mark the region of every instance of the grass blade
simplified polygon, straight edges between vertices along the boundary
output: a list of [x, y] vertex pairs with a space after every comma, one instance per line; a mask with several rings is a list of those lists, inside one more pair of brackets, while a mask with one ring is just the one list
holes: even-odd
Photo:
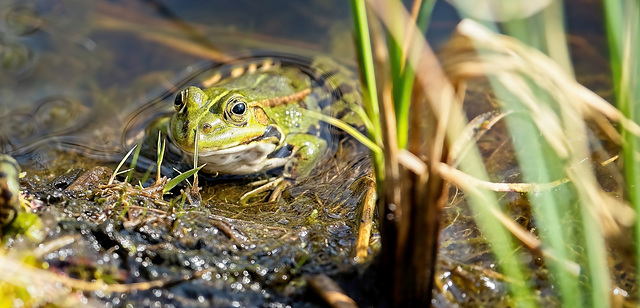
[[310, 110], [305, 110], [305, 115], [323, 121], [340, 129], [347, 133], [353, 137], [367, 147], [374, 153], [378, 154], [382, 154], [382, 149], [376, 144], [368, 138], [360, 133], [359, 131], [350, 125], [340, 120], [330, 116], [317, 112]]
[[[365, 4], [365, 0], [351, 0], [352, 9], [355, 29], [356, 47], [360, 64], [360, 68], [361, 78], [363, 82], [363, 100], [365, 112], [373, 125], [372, 133], [370, 134], [370, 138], [380, 145], [382, 139], [379, 116], [379, 107], [377, 94], [378, 92], [375, 77], [375, 72], [373, 62], [373, 53], [371, 47], [371, 42]], [[384, 158], [382, 154], [374, 152], [373, 155], [374, 168], [377, 182], [381, 184], [384, 178]]]
[[120, 169], [128, 158], [138, 146], [139, 145], [135, 145], [134, 147], [130, 149], [126, 155], [125, 155], [116, 168], [114, 172], [110, 178], [108, 182], [108, 185], [112, 184], [115, 179], [116, 175], [120, 173], [119, 172]]
[[[397, 136], [399, 148], [405, 148], [408, 140], [409, 126], [409, 114], [412, 90], [414, 84], [415, 72], [413, 66], [406, 63], [416, 63], [419, 56], [419, 49], [413, 48], [411, 39], [404, 39], [402, 43], [398, 42], [391, 34], [389, 41], [389, 57], [392, 80], [393, 99], [396, 116]], [[407, 37], [411, 37], [413, 29], [418, 29], [423, 37], [426, 33], [431, 13], [435, 4], [435, 0], [428, 0], [424, 3], [420, 0], [414, 0], [413, 10], [418, 10], [412, 12], [411, 17], [416, 26], [403, 30]], [[400, 21], [393, 22], [401, 28], [402, 22]], [[399, 14], [391, 14], [393, 15], [402, 16]]]
[[165, 151], [166, 141], [162, 136], [161, 131], [158, 131], [157, 148], [157, 167], [156, 182], [159, 182], [161, 178], [161, 167], [163, 160]]
[[[612, 74], [618, 107], [625, 116], [636, 123], [640, 122], [640, 109], [636, 105], [640, 96], [638, 85], [640, 81], [640, 63], [637, 59], [640, 48], [640, 40], [638, 39], [640, 23], [639, 19], [640, 5], [637, 1], [622, 1], [604, 0], [605, 18]], [[624, 172], [629, 199], [636, 213], [640, 213], [640, 161], [637, 154], [640, 150], [640, 139], [626, 129], [622, 129], [623, 144], [622, 149], [622, 155], [624, 162]], [[637, 261], [640, 255], [640, 224], [636, 218], [634, 226], [635, 240], [635, 256]], [[640, 277], [640, 267], [638, 267], [637, 277]], [[636, 279], [636, 284], [640, 283], [640, 278]]]
[[130, 181], [133, 175], [133, 172], [137, 163], [142, 146], [141, 142], [139, 142], [133, 156], [131, 164], [129, 166], [129, 170], [130, 170], [125, 179], [125, 183], [126, 182]]
[[187, 179], [195, 174], [207, 164], [205, 164], [196, 168], [193, 168], [186, 172], [182, 173], [169, 181], [168, 181], [163, 190], [163, 194], [167, 193], [181, 182]]

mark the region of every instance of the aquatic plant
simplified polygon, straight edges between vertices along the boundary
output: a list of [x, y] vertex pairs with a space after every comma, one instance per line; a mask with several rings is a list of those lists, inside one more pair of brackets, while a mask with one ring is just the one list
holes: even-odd
[[[478, 225], [490, 242], [500, 273], [506, 275], [512, 298], [505, 300], [523, 306], [535, 306], [543, 300], [535, 295], [526, 255], [519, 247], [526, 247], [530, 254], [541, 255], [551, 274], [549, 278], [563, 307], [607, 307], [614, 301], [608, 261], [620, 252], [608, 252], [612, 239], [628, 236], [624, 233], [635, 221], [633, 211], [601, 186], [594, 166], [583, 162], [585, 158], [601, 159], [593, 163], [609, 168], [618, 157], [602, 151], [601, 140], [592, 133], [594, 127], [606, 135], [605, 139], [622, 144], [629, 199], [638, 211], [636, 148], [639, 132], [633, 105], [638, 94], [634, 87], [639, 70], [636, 62], [638, 6], [634, 1], [606, 3], [609, 38], [617, 97], [624, 115], [575, 81], [565, 36], [562, 2], [547, 2], [533, 8], [523, 1], [477, 1], [475, 9], [470, 1], [451, 1], [463, 16], [482, 20], [483, 25], [468, 19], [461, 22], [441, 58], [437, 59], [423, 38], [433, 2], [414, 1], [410, 14], [399, 1], [353, 1], [355, 15], [358, 46], [368, 111], [380, 108], [380, 113], [368, 112], [373, 121], [381, 121], [382, 130], [374, 133], [373, 140], [383, 140], [384, 160], [376, 160], [380, 213], [383, 239], [382, 268], [389, 271], [383, 278], [389, 281], [387, 295], [394, 306], [429, 305], [435, 270], [439, 217], [415, 217], [438, 215], [449, 194], [443, 183], [450, 183], [463, 190]], [[491, 183], [476, 145], [471, 144], [500, 120], [506, 123], [523, 183]], [[461, 109], [468, 83], [479, 78], [489, 80], [491, 101], [499, 108], [497, 113], [480, 115], [468, 124]], [[529, 230], [513, 221], [497, 197], [500, 190], [527, 194], [536, 228]], [[618, 123], [623, 137], [622, 143], [613, 126], [605, 118]], [[434, 116], [415, 121], [415, 114]], [[412, 272], [404, 263], [419, 268]], [[497, 34], [502, 28], [508, 36]]]

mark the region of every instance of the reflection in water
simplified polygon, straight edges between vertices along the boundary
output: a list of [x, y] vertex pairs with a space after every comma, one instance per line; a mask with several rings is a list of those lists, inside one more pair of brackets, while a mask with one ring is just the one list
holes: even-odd
[[198, 76], [210, 69], [214, 64], [207, 62], [187, 68], [182, 75], [177, 78], [175, 82], [167, 83], [144, 96], [138, 101], [130, 103], [127, 109], [117, 110], [112, 114], [105, 114], [103, 110], [87, 104], [73, 97], [58, 95], [47, 97], [36, 102], [23, 101], [10, 103], [13, 108], [0, 111], [0, 152], [16, 156], [31, 154], [35, 151], [55, 149], [78, 152], [95, 159], [110, 161], [116, 161], [122, 158], [122, 155], [144, 137], [145, 129], [151, 122], [160, 117], [169, 116], [173, 109], [172, 101], [175, 93], [190, 83]]
[[87, 107], [83, 105], [79, 102], [65, 97], [51, 97], [42, 101], [35, 111], [35, 119], [39, 124], [51, 128], [53, 133], [58, 128], [62, 128], [69, 125], [69, 123], [77, 122], [83, 115], [87, 113]]
[[3, 135], [5, 135], [4, 138], [8, 140], [10, 144], [20, 143], [21, 140], [27, 139], [34, 135], [36, 131], [36, 126], [34, 122], [33, 117], [28, 113], [22, 113], [14, 112], [13, 114], [0, 118]]
[[43, 22], [37, 13], [33, 3], [17, 3], [4, 10], [4, 22], [0, 29], [4, 32], [6, 32], [16, 36], [24, 36], [32, 34], [39, 30]]
[[[85, 23], [87, 9], [93, 6], [92, 1], [83, 1], [71, 0], [64, 3], [38, 0], [30, 1], [7, 0], [0, 4], [0, 152], [16, 156], [31, 153], [40, 146], [44, 148], [67, 147], [71, 145], [90, 146], [95, 138], [87, 138], [83, 128], [88, 127], [90, 115], [97, 119], [98, 112], [91, 110], [95, 105], [82, 88], [93, 81], [82, 77], [82, 72], [89, 72], [90, 55], [85, 48], [76, 43], [90, 28]], [[77, 56], [84, 51], [84, 56]], [[79, 138], [80, 133], [86, 136]]]
[[22, 45], [19, 43], [1, 35], [0, 36], [0, 69], [14, 77], [24, 75], [34, 66], [35, 60], [35, 55], [33, 51], [26, 46]]
[[51, 145], [51, 142], [79, 132], [86, 122], [90, 109], [78, 101], [68, 98], [59, 96], [55, 96], [44, 99], [37, 103], [36, 107], [32, 109], [26, 109], [29, 107], [23, 107], [19, 109], [9, 110], [4, 114], [0, 115], [0, 123], [2, 138], [2, 143], [0, 143], [0, 149], [4, 152], [14, 155], [20, 155], [32, 151], [37, 144], [44, 143]]
[[173, 83], [169, 83], [152, 91], [138, 101], [130, 103], [127, 109], [114, 111], [118, 113], [107, 114], [101, 109], [69, 96], [54, 95], [35, 102], [19, 101], [9, 103], [13, 108], [0, 110], [0, 152], [16, 156], [30, 154], [38, 150], [60, 149], [78, 152], [99, 160], [118, 161], [126, 151], [144, 137], [145, 128], [158, 117], [167, 116], [173, 110], [171, 102], [176, 92], [187, 84], [192, 82], [195, 77], [211, 68], [212, 64], [208, 62], [190, 67]]
[[32, 6], [24, 4], [17, 4], [4, 10], [0, 10], [3, 18], [0, 22], [0, 69], [6, 74], [14, 78], [25, 74], [33, 68], [36, 62], [35, 52], [21, 41], [21, 38], [34, 33], [38, 30], [41, 23], [41, 20], [35, 16]]

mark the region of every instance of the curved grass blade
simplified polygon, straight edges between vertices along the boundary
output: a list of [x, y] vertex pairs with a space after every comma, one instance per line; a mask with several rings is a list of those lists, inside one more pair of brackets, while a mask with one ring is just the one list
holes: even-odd
[[343, 121], [327, 115], [317, 112], [309, 110], [305, 110], [305, 115], [320, 120], [336, 127], [342, 130], [350, 135], [367, 147], [373, 152], [377, 154], [382, 154], [382, 149], [371, 140], [365, 136], [352, 126]]
[[[116, 168], [114, 172], [111, 176], [108, 182], [108, 185], [112, 184], [116, 176], [122, 172], [118, 172], [128, 158], [138, 146], [137, 144], [133, 146], [126, 155], [125, 155]], [[130, 170], [125, 170], [124, 172], [126, 172]]]
[[129, 166], [129, 171], [125, 179], [125, 182], [129, 182], [131, 179], [133, 175], [133, 170], [134, 170], [137, 163], [142, 146], [141, 145], [142, 141], [140, 141], [137, 145], [139, 146], [137, 147], [131, 162]]

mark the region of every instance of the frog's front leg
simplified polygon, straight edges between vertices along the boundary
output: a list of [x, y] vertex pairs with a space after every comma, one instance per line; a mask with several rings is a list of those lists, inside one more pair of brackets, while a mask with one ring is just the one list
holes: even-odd
[[[269, 200], [271, 202], [279, 199], [284, 189], [292, 184], [295, 179], [299, 179], [307, 177], [319, 162], [325, 152], [327, 145], [325, 140], [309, 134], [291, 134], [286, 138], [284, 148], [290, 150], [285, 157], [291, 157], [284, 166], [284, 170], [282, 176], [271, 179], [265, 184], [243, 195], [239, 201], [244, 204], [251, 198], [258, 194], [268, 190], [272, 190]], [[279, 151], [280, 155], [288, 151]], [[278, 159], [284, 158], [280, 156]]]
[[327, 147], [327, 142], [323, 139], [313, 135], [307, 134], [290, 134], [285, 140], [286, 144], [293, 146], [292, 157], [285, 165], [283, 175], [287, 180], [300, 179], [307, 177], [319, 163]]
[[275, 201], [279, 199], [284, 189], [292, 184], [295, 179], [301, 179], [307, 177], [319, 163], [326, 150], [327, 144], [325, 140], [313, 135], [307, 134], [290, 134], [285, 141], [286, 144], [293, 147], [292, 158], [285, 164], [283, 174], [280, 182], [276, 185], [271, 194], [269, 201]]

